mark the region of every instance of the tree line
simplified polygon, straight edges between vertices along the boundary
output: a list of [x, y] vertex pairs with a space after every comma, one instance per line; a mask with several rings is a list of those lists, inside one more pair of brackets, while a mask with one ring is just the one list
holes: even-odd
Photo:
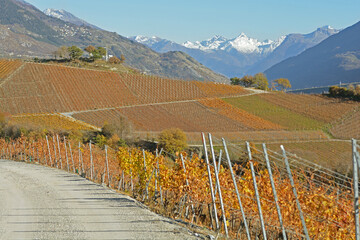
[[347, 87], [345, 87], [331, 86], [329, 89], [329, 96], [333, 97], [344, 98], [353, 100], [360, 101], [360, 85], [357, 85], [355, 86], [351, 84]]
[[285, 78], [280, 78], [273, 81], [269, 82], [265, 74], [263, 73], [258, 73], [253, 76], [249, 75], [247, 75], [241, 78], [235, 77], [231, 78], [230, 80], [232, 85], [239, 85], [245, 87], [250, 87], [266, 91], [270, 89], [273, 90], [278, 90], [285, 91], [290, 88], [291, 88], [291, 85], [289, 80]]
[[[97, 47], [90, 45], [83, 50], [80, 48], [76, 46], [69, 46], [71, 47], [63, 46], [59, 47], [53, 54], [54, 54], [55, 59], [70, 59], [71, 61], [76, 60], [77, 60], [83, 57], [84, 53], [84, 51], [88, 53], [87, 61], [88, 60], [93, 61], [101, 59], [106, 56], [107, 52], [105, 48], [103, 47]], [[113, 56], [108, 59], [109, 62], [115, 64], [125, 63], [125, 58], [123, 54], [121, 54], [120, 58]]]

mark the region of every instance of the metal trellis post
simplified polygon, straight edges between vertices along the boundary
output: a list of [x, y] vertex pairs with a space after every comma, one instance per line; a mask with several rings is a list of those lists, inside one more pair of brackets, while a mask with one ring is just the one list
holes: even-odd
[[216, 164], [216, 158], [214, 150], [212, 141], [212, 137], [210, 133], [208, 135], [210, 146], [213, 162], [215, 175], [218, 191], [220, 202], [221, 207], [222, 215], [226, 236], [228, 236], [228, 231], [227, 227], [226, 214], [224, 208], [223, 200], [222, 195], [220, 183], [219, 179], [218, 172]]
[[224, 148], [225, 153], [229, 167], [233, 182], [238, 201], [243, 219], [244, 224], [246, 231], [246, 233], [248, 240], [251, 240], [251, 238], [247, 222], [245, 212], [243, 208], [243, 207], [238, 189], [235, 176], [233, 172], [232, 166], [226, 143], [224, 138], [222, 138], [222, 140]]
[[358, 240], [360, 239], [360, 233], [359, 214], [359, 188], [358, 190], [359, 185], [358, 180], [359, 182], [358, 174], [359, 170], [358, 165], [358, 160], [356, 155], [357, 151], [356, 144], [356, 140], [354, 139], [352, 139], [352, 146], [353, 166], [353, 178], [354, 198], [354, 208], [355, 228], [355, 239]]
[[110, 175], [109, 171], [108, 156], [108, 152], [107, 151], [108, 147], [109, 146], [105, 145], [105, 149], [106, 161], [107, 177], [108, 177], [108, 186], [110, 186]]
[[75, 166], [73, 156], [71, 147], [71, 143], [69, 141], [69, 146], [70, 156], [72, 161], [73, 171], [75, 174]]
[[280, 225], [282, 231], [283, 239], [286, 240], [287, 240], [287, 238], [284, 226], [281, 212], [277, 195], [277, 193], [273, 178], [272, 171], [268, 155], [266, 145], [264, 142], [262, 145], [268, 171], [272, 189], [276, 206], [278, 216]]
[[56, 149], [55, 142], [55, 138], [53, 134], [53, 142], [54, 156], [54, 163], [58, 169], [58, 162]]
[[215, 198], [213, 186], [211, 174], [209, 160], [207, 150], [206, 142], [204, 133], [202, 133], [202, 138], [204, 150], [205, 160], [206, 160], [207, 168], [209, 183], [211, 194], [212, 201], [213, 207], [214, 215], [216, 226], [216, 230], [219, 229], [219, 224], [217, 214], [217, 212]]
[[48, 136], [46, 136], [47, 145], [49, 154], [50, 167], [52, 164], [52, 159], [50, 149], [48, 138]]
[[92, 148], [92, 143], [91, 139], [89, 143], [90, 153], [90, 179], [93, 180], [93, 163]]
[[67, 164], [67, 170], [69, 173], [70, 170], [68, 157], [67, 148], [66, 142], [66, 138], [64, 135], [64, 140], [65, 152]]
[[264, 239], [265, 240], [267, 239], [266, 231], [261, 206], [260, 198], [258, 190], [257, 185], [256, 179], [254, 166], [250, 147], [249, 142], [246, 142], [246, 146], [248, 153], [249, 160], [252, 176], [253, 183], [255, 192], [257, 205], [260, 219], [261, 227]]
[[310, 239], [306, 225], [305, 219], [303, 215], [303, 214], [299, 200], [295, 186], [295, 184], [292, 175], [289, 163], [288, 162], [288, 161], [285, 149], [284, 148], [282, 144], [280, 147], [283, 153], [284, 160], [286, 165], [286, 167], [289, 177], [293, 192], [299, 212], [301, 221], [303, 226], [304, 233], [306, 237], [307, 240], [311, 240]]

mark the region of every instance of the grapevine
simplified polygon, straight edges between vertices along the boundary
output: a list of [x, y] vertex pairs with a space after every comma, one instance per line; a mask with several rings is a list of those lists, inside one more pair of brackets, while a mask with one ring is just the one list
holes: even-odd
[[[48, 136], [48, 140], [40, 138], [28, 138], [22, 137], [15, 140], [0, 139], [0, 145], [1, 157], [21, 161], [33, 162], [59, 168], [76, 172], [87, 178], [91, 176], [90, 153], [94, 162], [93, 181], [105, 184], [129, 194], [165, 215], [208, 227], [212, 226], [210, 189], [205, 161], [195, 154], [189, 157], [186, 153], [182, 153], [185, 160], [183, 166], [179, 152], [175, 158], [175, 162], [171, 163], [161, 152], [153, 153], [136, 148], [120, 148], [116, 151], [108, 148], [109, 175], [111, 179], [107, 179], [106, 168], [105, 150], [92, 145], [91, 153], [89, 143], [84, 144], [68, 140], [62, 137], [54, 136]], [[349, 188], [339, 188], [335, 183], [327, 182], [316, 182], [316, 174], [293, 167], [293, 174], [297, 191], [311, 239], [351, 239], [354, 234], [354, 219], [352, 211], [351, 182], [348, 183]], [[283, 165], [275, 161], [277, 155], [272, 155], [273, 177], [278, 194], [285, 227], [289, 237], [297, 239], [302, 237], [302, 227], [289, 180], [282, 173]], [[268, 236], [277, 237], [280, 232], [274, 200], [271, 189], [268, 172], [261, 160], [261, 151], [251, 144], [256, 172], [256, 179], [259, 191]], [[234, 164], [233, 170], [237, 174], [236, 179], [251, 234], [255, 237], [259, 224], [254, 188], [250, 169], [248, 164]], [[230, 236], [235, 237], [242, 224], [241, 216], [229, 169], [223, 163], [219, 170], [219, 177]], [[214, 168], [210, 166], [211, 176], [215, 179]], [[220, 209], [218, 194], [216, 196], [216, 207]], [[219, 211], [217, 218], [222, 219]], [[239, 237], [244, 237], [244, 230]]]

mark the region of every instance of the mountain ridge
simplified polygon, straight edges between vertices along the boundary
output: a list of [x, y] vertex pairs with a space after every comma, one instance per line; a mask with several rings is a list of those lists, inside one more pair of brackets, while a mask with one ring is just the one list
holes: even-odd
[[100, 28], [81, 19], [77, 17], [71, 13], [63, 9], [57, 10], [59, 9], [47, 8], [42, 12], [48, 16], [56, 18], [62, 20], [66, 22], [72, 23], [78, 26], [85, 26], [93, 28], [100, 30], [104, 30]]
[[181, 44], [168, 40], [157, 37], [133, 36], [128, 38], [146, 45], [155, 51], [162, 53], [175, 50], [185, 52], [206, 66], [228, 77], [241, 76], [248, 74], [253, 74], [264, 71], [275, 64], [289, 57], [297, 55], [306, 49], [315, 45], [339, 31], [328, 26], [324, 26], [308, 34], [290, 34], [280, 37], [276, 40], [268, 40], [260, 41], [254, 38], [249, 37], [242, 33], [237, 37], [229, 39], [219, 35], [213, 37], [203, 41], [197, 41], [193, 42], [187, 41]]
[[292, 82], [293, 88], [303, 88], [315, 86], [338, 84], [340, 82], [355, 82], [360, 80], [360, 21], [353, 25], [329, 37], [317, 45], [310, 48], [298, 55], [287, 59], [273, 66], [267, 70], [265, 72], [270, 80], [281, 77], [287, 78]]
[[[30, 38], [34, 40], [33, 46], [40, 46], [45, 43], [51, 46], [51, 49], [55, 49], [60, 46], [64, 45], [68, 46], [75, 45], [81, 48], [91, 45], [108, 47], [109, 53], [119, 57], [123, 54], [126, 59], [125, 63], [129, 66], [152, 75], [157, 75], [170, 78], [187, 79], [228, 83], [228, 79], [222, 75], [218, 74], [202, 65], [190, 57], [183, 54], [160, 54], [143, 45], [131, 40], [116, 33], [84, 26], [78, 26], [72, 23], [66, 22], [56, 18], [47, 16], [41, 11], [32, 5], [24, 1], [12, 0], [0, 0], [0, 25], [3, 29], [7, 29], [13, 33], [12, 36], [18, 38], [13, 40], [15, 42], [24, 42], [26, 38]], [[49, 53], [49, 48], [38, 49], [38, 54], [34, 54], [36, 48], [23, 49], [20, 44], [14, 45], [10, 48], [4, 47], [7, 45], [2, 41], [0, 41], [0, 48], [7, 50], [2, 53], [3, 57], [26, 57], [30, 56], [37, 57], [51, 57], [53, 50]]]

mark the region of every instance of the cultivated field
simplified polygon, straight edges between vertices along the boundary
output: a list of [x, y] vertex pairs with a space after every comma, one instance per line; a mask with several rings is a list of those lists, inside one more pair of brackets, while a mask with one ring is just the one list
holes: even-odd
[[350, 101], [330, 98], [314, 95], [287, 94], [283, 93], [273, 93], [271, 94], [264, 94], [258, 95], [263, 99], [271, 103], [282, 107], [290, 110], [293, 112], [324, 122], [329, 123], [341, 117], [348, 112], [359, 106], [359, 103]]
[[94, 126], [78, 120], [59, 114], [52, 114], [25, 114], [13, 116], [10, 121], [10, 122], [15, 124], [24, 125], [46, 129], [61, 130], [95, 130]]
[[[214, 229], [214, 216], [225, 223], [220, 228], [223, 233], [227, 233], [232, 237], [245, 238], [244, 219], [249, 223], [249, 233], [254, 238], [260, 236], [259, 210], [261, 205], [267, 233], [271, 239], [276, 239], [286, 231], [290, 239], [304, 238], [306, 224], [311, 239], [349, 239], [354, 235], [353, 198], [351, 175], [352, 150], [360, 147], [347, 140], [331, 139], [335, 137], [347, 139], [359, 136], [359, 102], [343, 101], [320, 96], [257, 92], [242, 87], [203, 82], [173, 80], [156, 77], [90, 70], [60, 66], [0, 60], [0, 111], [12, 114], [10, 121], [17, 124], [32, 125], [57, 130], [73, 130], [100, 129], [106, 122], [113, 123], [125, 118], [132, 126], [136, 138], [155, 140], [162, 130], [175, 127], [185, 131], [189, 142], [200, 155], [158, 152], [152, 153], [133, 148], [108, 149], [97, 140], [98, 146], [92, 146], [91, 136], [82, 143], [64, 135], [33, 136], [10, 139], [6, 137], [0, 140], [1, 154], [4, 158], [46, 165], [77, 173], [99, 183], [107, 182], [108, 186], [126, 192], [165, 215]], [[210, 153], [214, 164], [205, 164], [203, 157], [205, 152], [199, 132], [212, 132], [214, 147]], [[276, 206], [279, 202], [284, 218], [284, 232], [279, 227]], [[234, 166], [235, 177], [230, 170], [230, 161], [224, 153], [229, 148], [232, 161], [239, 164]], [[240, 195], [245, 209], [244, 215], [240, 214]], [[221, 137], [228, 140], [228, 148], [222, 146]], [[305, 217], [304, 221], [298, 214], [300, 205]], [[262, 142], [267, 142], [268, 152], [262, 149]], [[216, 200], [211, 198], [213, 187], [217, 188], [215, 192]], [[279, 194], [279, 200], [275, 200], [273, 187]], [[223, 166], [217, 171], [218, 160], [222, 161]], [[268, 174], [272, 167], [274, 171], [273, 178]], [[293, 189], [298, 190], [298, 197], [294, 195]], [[218, 180], [215, 186], [210, 178]], [[238, 182], [239, 187], [234, 188], [234, 182]], [[164, 154], [176, 160], [170, 161]], [[286, 178], [294, 177], [294, 183]], [[269, 157], [271, 164], [265, 164]], [[286, 149], [280, 149], [281, 143]], [[246, 148], [245, 141], [250, 141]], [[290, 166], [293, 174], [289, 173]]]
[[266, 100], [263, 95], [270, 95], [268, 94], [260, 94], [238, 98], [227, 98], [224, 100], [234, 106], [267, 120], [278, 124], [289, 130], [301, 130], [318, 129], [322, 127], [325, 123], [321, 121], [311, 118], [303, 114], [295, 112], [290, 109], [277, 105], [276, 104]]
[[[189, 142], [198, 143], [197, 137], [191, 137], [201, 132], [212, 132], [217, 136], [221, 135], [235, 142], [240, 142], [246, 139], [254, 141], [297, 141], [327, 139], [332, 136], [344, 138], [357, 137], [357, 115], [350, 113], [359, 107], [359, 103], [311, 95], [300, 95], [280, 93], [259, 93], [236, 86], [204, 82], [174, 80], [136, 74], [91, 70], [47, 64], [25, 63], [17, 61], [0, 60], [0, 70], [3, 81], [0, 90], [0, 111], [12, 114], [14, 121], [44, 124], [48, 126], [54, 119], [55, 115], [45, 115], [49, 113], [64, 113], [76, 125], [76, 119], [99, 128], [103, 126], [105, 122], [114, 122], [123, 117], [131, 123], [136, 135], [153, 135], [165, 129], [173, 127], [179, 128], [185, 131], [189, 137]], [[46, 114], [34, 119], [34, 115], [25, 118], [22, 114]]]
[[10, 61], [6, 60], [1, 60], [0, 58], [0, 84], [1, 84], [3, 80], [7, 78], [9, 75], [23, 64], [21, 61], [14, 60]]
[[[68, 112], [90, 110], [164, 102], [180, 101], [204, 98], [218, 96], [236, 96], [249, 93], [244, 88], [211, 83], [198, 83], [194, 81], [186, 81], [165, 79], [139, 75], [119, 74], [110, 72], [81, 69], [61, 66], [31, 63], [25, 63], [22, 69], [14, 74], [0, 89], [0, 104], [2, 112], [8, 112], [12, 114], [34, 113], [63, 112]], [[11, 61], [0, 61], [2, 64], [7, 66]], [[14, 62], [15, 65], [19, 63]]]
[[360, 108], [358, 107], [346, 115], [342, 118], [332, 124], [330, 131], [333, 136], [344, 139], [355, 138], [360, 139]]

